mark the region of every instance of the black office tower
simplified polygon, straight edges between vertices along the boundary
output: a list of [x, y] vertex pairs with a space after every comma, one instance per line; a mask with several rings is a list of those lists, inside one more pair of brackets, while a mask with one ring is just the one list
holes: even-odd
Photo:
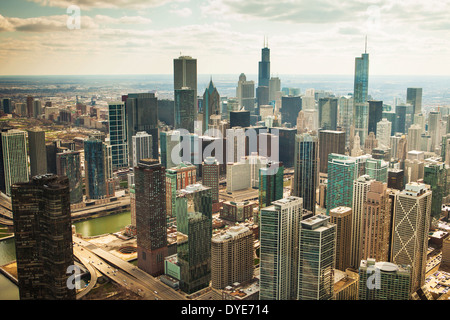
[[381, 121], [382, 120], [383, 106], [383, 102], [381, 101], [377, 101], [371, 100], [373, 101], [368, 101], [369, 105], [369, 115], [368, 126], [368, 130], [367, 134], [371, 133], [369, 132], [374, 132], [375, 136], [377, 134], [376, 129], [377, 131], [377, 123]]
[[283, 123], [290, 123], [293, 128], [296, 124], [297, 118], [299, 113], [302, 109], [302, 100], [300, 96], [283, 96], [281, 102], [281, 118]]
[[250, 111], [242, 110], [240, 111], [231, 111], [230, 114], [230, 128], [236, 127], [240, 127], [244, 128], [250, 126]]
[[19, 294], [21, 300], [76, 300], [76, 290], [68, 285], [71, 274], [66, 272], [70, 266], [74, 266], [71, 219], [69, 181], [67, 177], [62, 177], [55, 175], [50, 174], [34, 177], [30, 182], [13, 184], [11, 191], [16, 253]]

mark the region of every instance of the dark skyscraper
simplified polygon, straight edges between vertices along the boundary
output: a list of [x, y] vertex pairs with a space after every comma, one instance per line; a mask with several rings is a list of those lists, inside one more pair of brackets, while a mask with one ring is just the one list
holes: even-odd
[[289, 123], [293, 126], [295, 126], [297, 118], [299, 113], [302, 109], [302, 101], [300, 96], [283, 96], [281, 102], [281, 118], [283, 123]]
[[221, 104], [220, 100], [220, 96], [218, 92], [211, 79], [210, 82], [203, 95], [203, 113], [202, 134], [208, 129], [208, 125], [211, 123], [210, 118], [213, 115], [221, 115], [220, 108]]
[[45, 131], [38, 129], [32, 129], [28, 131], [29, 154], [30, 158], [30, 165], [31, 177], [47, 173], [47, 158], [45, 138]]
[[148, 273], [154, 276], [158, 276], [164, 272], [164, 258], [168, 255], [166, 224], [166, 208], [165, 169], [156, 159], [142, 159], [135, 169], [135, 190], [136, 212], [137, 245], [138, 263], [138, 267]]
[[406, 120], [407, 106], [403, 104], [401, 105], [397, 105], [396, 108], [395, 113], [396, 111], [396, 119], [395, 124], [396, 122], [396, 128], [395, 132], [406, 133]]
[[284, 167], [280, 162], [274, 171], [268, 168], [259, 168], [259, 207], [262, 208], [270, 206], [272, 202], [283, 198]]
[[128, 127], [128, 135], [127, 139], [128, 143], [128, 149], [129, 155], [128, 159], [133, 159], [133, 152], [131, 142], [133, 137], [137, 132], [144, 131], [151, 135], [153, 139], [152, 143], [153, 149], [153, 158], [158, 159], [159, 142], [158, 126], [158, 101], [154, 93], [137, 93], [135, 94], [129, 94], [126, 100], [126, 108]]
[[345, 132], [341, 131], [321, 130], [319, 133], [319, 157], [320, 161], [319, 172], [326, 174], [328, 173], [328, 154], [334, 153], [344, 155], [345, 153]]
[[197, 109], [197, 60], [189, 56], [181, 56], [177, 59], [174, 59], [174, 90], [181, 89], [184, 87], [187, 87], [194, 90], [194, 104]]
[[72, 204], [79, 203], [83, 201], [83, 187], [81, 171], [81, 162], [80, 151], [75, 151], [71, 152], [57, 153], [57, 159], [56, 163], [57, 167], [57, 174], [60, 176], [66, 176], [69, 178], [70, 194], [70, 203]]
[[367, 134], [371, 133], [369, 132], [374, 132], [375, 136], [377, 133], [377, 123], [381, 121], [382, 119], [383, 105], [383, 101], [376, 101], [370, 100], [372, 101], [368, 101], [369, 105], [369, 113], [368, 130]]
[[47, 169], [47, 173], [50, 173], [57, 174], [56, 163], [56, 159], [57, 149], [59, 146], [59, 141], [51, 141], [53, 142], [46, 143], [46, 149]]
[[2, 104], [3, 112], [7, 114], [11, 114], [12, 112], [12, 110], [11, 99], [7, 98], [5, 98], [2, 100]]
[[27, 117], [31, 118], [32, 116], [33, 118], [33, 106], [34, 98], [32, 96], [28, 96], [26, 100], [27, 110]]
[[69, 183], [68, 177], [61, 177], [54, 175], [35, 176], [29, 183], [18, 183], [12, 186], [12, 208], [14, 220], [14, 228], [19, 292], [21, 300], [62, 300], [75, 299], [76, 295], [75, 289], [69, 289], [67, 283], [68, 277], [71, 275], [67, 273], [68, 266], [74, 265], [72, 238]]
[[245, 128], [250, 126], [250, 111], [242, 110], [240, 111], [234, 111], [230, 112], [230, 128], [236, 127], [240, 127]]
[[267, 45], [267, 43], [264, 43], [264, 47], [261, 52], [261, 60], [259, 63], [258, 83], [258, 87], [260, 87], [264, 86], [269, 87], [270, 73], [270, 50]]
[[[319, 128], [326, 130], [336, 130], [337, 128], [338, 101], [336, 98], [320, 98], [318, 106], [319, 118]], [[296, 120], [296, 115], [295, 118]]]
[[179, 129], [179, 128], [188, 130], [190, 133], [194, 133], [194, 123], [197, 119], [197, 107], [195, 104], [195, 90], [186, 87], [175, 90], [174, 127], [175, 129]]
[[422, 88], [407, 88], [407, 103], [411, 104], [413, 107], [413, 115], [422, 113]]
[[294, 176], [291, 196], [303, 198], [303, 208], [315, 214], [316, 196], [316, 192], [318, 180], [318, 153], [319, 141], [317, 136], [306, 133], [296, 135], [295, 144]]
[[84, 142], [85, 175], [86, 195], [89, 199], [101, 199], [107, 195], [106, 174], [107, 176], [105, 165], [104, 146], [102, 141], [92, 137]]

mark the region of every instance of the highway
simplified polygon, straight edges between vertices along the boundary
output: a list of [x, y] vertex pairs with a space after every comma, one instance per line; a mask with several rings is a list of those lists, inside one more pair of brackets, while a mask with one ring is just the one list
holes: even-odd
[[150, 275], [131, 264], [80, 238], [73, 236], [74, 246], [74, 253], [77, 249], [77, 255], [81, 256], [90, 261], [93, 266], [110, 279], [132, 291], [139, 295], [145, 299], [154, 300], [186, 300], [185, 296], [160, 282]]

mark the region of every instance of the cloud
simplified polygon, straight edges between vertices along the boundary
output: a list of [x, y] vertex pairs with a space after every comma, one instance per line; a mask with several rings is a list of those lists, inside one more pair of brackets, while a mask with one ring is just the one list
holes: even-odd
[[37, 3], [44, 6], [58, 7], [62, 8], [66, 8], [72, 5], [76, 5], [84, 10], [88, 10], [94, 8], [107, 8], [130, 9], [142, 9], [156, 7], [164, 5], [171, 2], [184, 2], [187, 0], [26, 0], [28, 1]]
[[192, 11], [191, 9], [186, 7], [187, 8], [178, 9], [174, 9], [170, 10], [170, 13], [174, 14], [181, 17], [187, 17], [192, 15]]
[[102, 15], [97, 15], [94, 17], [94, 21], [102, 25], [111, 24], [149, 24], [153, 21], [151, 19], [140, 16], [125, 16], [118, 18]]

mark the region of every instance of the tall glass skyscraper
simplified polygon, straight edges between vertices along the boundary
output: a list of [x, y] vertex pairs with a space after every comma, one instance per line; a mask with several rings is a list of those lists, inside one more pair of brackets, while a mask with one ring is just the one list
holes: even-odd
[[84, 141], [85, 174], [86, 196], [90, 199], [101, 199], [107, 195], [107, 188], [106, 181], [107, 169], [105, 165], [104, 152], [104, 143], [100, 140], [99, 140], [92, 137]]
[[259, 203], [260, 209], [271, 205], [272, 202], [283, 198], [283, 188], [284, 168], [280, 163], [275, 172], [268, 168], [259, 168]]
[[14, 129], [2, 133], [3, 163], [4, 161], [5, 189], [6, 195], [11, 196], [11, 186], [18, 182], [29, 182], [28, 162], [27, 141], [26, 136], [26, 132], [24, 131]]
[[211, 189], [200, 184], [195, 184], [188, 186], [178, 192], [176, 202], [177, 228], [179, 235], [179, 239], [177, 243], [178, 262], [180, 266], [181, 275], [180, 284], [180, 289], [185, 292], [190, 294], [209, 286], [211, 278], [211, 250], [212, 228], [212, 193]]
[[110, 144], [112, 148], [112, 164], [114, 169], [128, 167], [129, 164], [128, 159], [127, 127], [125, 105], [123, 102], [112, 102], [108, 104], [108, 113], [110, 141]]
[[197, 111], [198, 104], [197, 99], [197, 60], [189, 56], [181, 56], [178, 58], [173, 60], [174, 80], [174, 90], [182, 89], [183, 87], [188, 88], [194, 90], [194, 105]]
[[261, 60], [259, 63], [258, 83], [258, 87], [269, 87], [270, 73], [270, 50], [265, 42], [263, 50], [261, 52]]
[[57, 159], [56, 163], [57, 167], [57, 174], [61, 176], [66, 176], [69, 178], [70, 196], [70, 203], [72, 204], [79, 203], [83, 201], [83, 187], [82, 183], [81, 162], [80, 151], [73, 151], [71, 152], [57, 153]]
[[294, 176], [292, 190], [292, 195], [303, 199], [303, 208], [315, 214], [316, 196], [316, 192], [318, 180], [318, 151], [319, 143], [317, 135], [312, 135], [308, 133], [304, 133], [302, 134], [296, 135], [295, 142]]
[[194, 123], [197, 119], [197, 106], [195, 106], [195, 98], [194, 100], [195, 90], [190, 88], [184, 87], [183, 88], [175, 90], [175, 95], [174, 126], [175, 129], [181, 128], [187, 130], [191, 133], [194, 133]]
[[368, 122], [369, 114], [368, 112], [369, 106], [367, 102], [368, 100], [368, 87], [369, 65], [369, 53], [364, 53], [359, 57], [355, 58], [354, 90], [353, 101], [354, 105], [353, 114], [353, 123], [355, 130], [355, 136], [357, 133], [359, 134], [361, 146], [364, 146], [365, 138], [367, 134], [368, 128]]

